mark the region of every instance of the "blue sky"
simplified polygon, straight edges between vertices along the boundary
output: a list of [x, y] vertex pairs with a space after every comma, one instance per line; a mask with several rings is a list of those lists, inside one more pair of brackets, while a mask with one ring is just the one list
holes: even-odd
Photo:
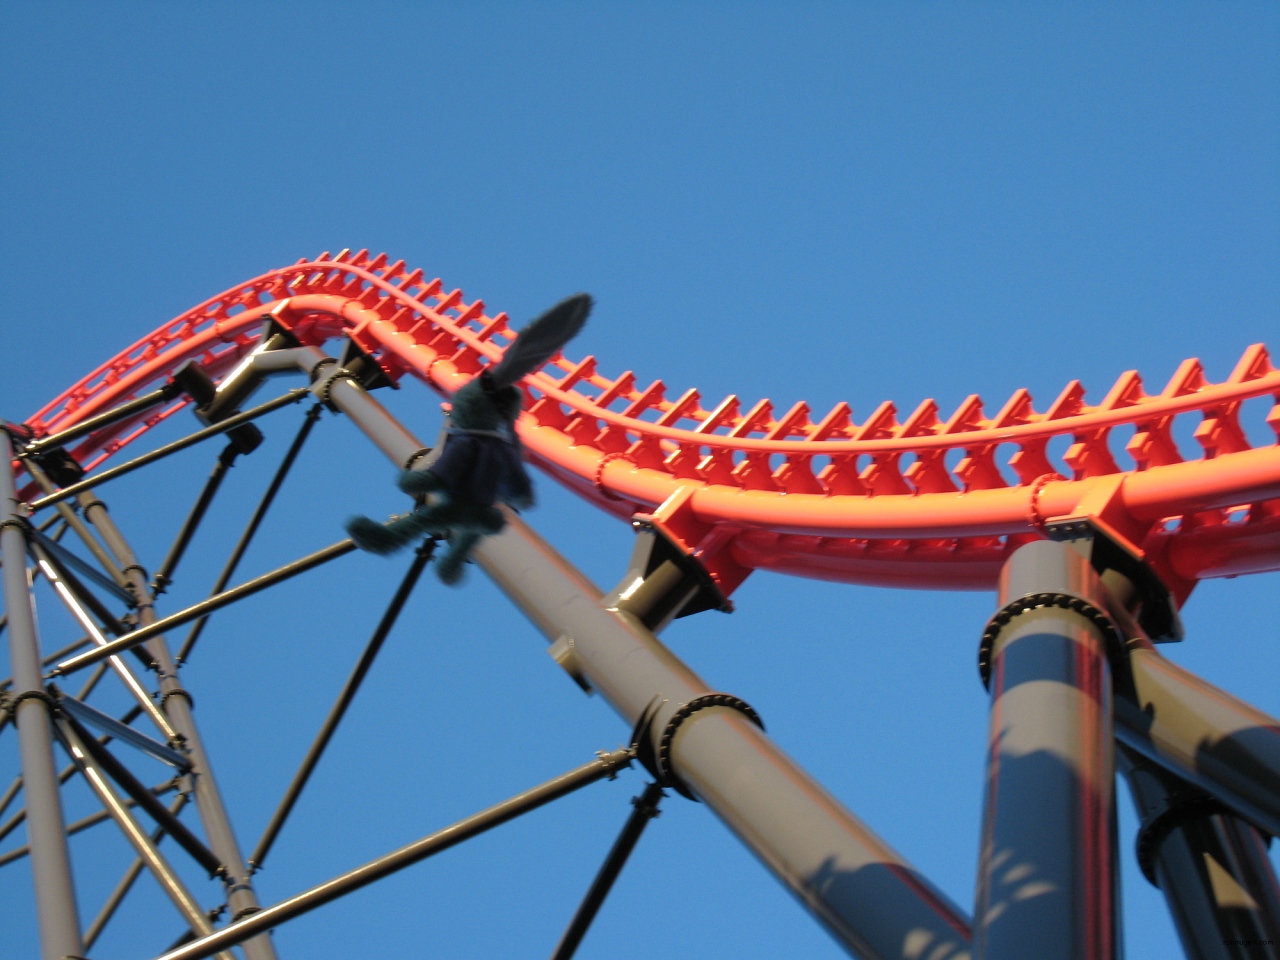
[[[1268, 4], [468, 4], [4, 4], [0, 38], [0, 260], [7, 374], [0, 382], [0, 416], [19, 421], [112, 354], [197, 302], [270, 268], [341, 247], [382, 249], [522, 320], [575, 289], [593, 292], [599, 306], [573, 351], [670, 387], [823, 409], [847, 399], [859, 420], [887, 398], [906, 411], [930, 395], [947, 411], [975, 391], [995, 410], [1019, 386], [1045, 404], [1075, 377], [1098, 399], [1122, 371], [1137, 367], [1153, 391], [1190, 355], [1221, 380], [1247, 345], [1276, 338], [1280, 268], [1280, 11]], [[987, 706], [976, 670], [977, 639], [994, 599], [987, 593], [907, 593], [754, 575], [737, 591], [735, 615], [702, 614], [671, 627], [668, 643], [712, 685], [755, 704], [779, 743], [961, 905], [972, 904]], [[628, 734], [604, 703], [583, 697], [546, 656], [542, 639], [480, 575], [453, 592], [426, 578], [257, 883], [271, 903], [573, 766]], [[643, 782], [634, 770], [278, 930], [282, 957], [402, 954], [481, 958], [548, 955]], [[185, 678], [244, 846], [251, 847], [406, 563], [354, 555], [218, 617], [202, 640]], [[673, 797], [648, 833], [578, 956], [840, 957], [843, 953], [703, 806]], [[326, 417], [243, 570], [247, 577], [339, 538], [344, 516], [398, 508], [389, 469], [347, 424]], [[1184, 609], [1189, 639], [1170, 656], [1276, 715], [1274, 575], [1203, 584]], [[169, 610], [203, 596], [297, 425], [294, 409], [264, 423], [267, 445], [238, 465], [172, 590]], [[154, 569], [217, 451], [204, 447], [102, 491], [115, 517]], [[623, 572], [631, 533], [543, 480], [532, 524], [603, 587]], [[1133, 816], [1121, 792], [1127, 956], [1141, 960], [1177, 954], [1160, 896], [1132, 869]], [[157, 954], [182, 928], [147, 880], [92, 955], [123, 960]], [[128, 859], [123, 843], [105, 827], [72, 843], [86, 923]], [[35, 956], [26, 867], [0, 868], [7, 956]], [[435, 436], [437, 401], [412, 384], [386, 402], [422, 438]], [[73, 629], [43, 594], [40, 623], [51, 648]], [[13, 731], [0, 736], [0, 780], [16, 767]], [[1257, 405], [1245, 411], [1255, 442], [1268, 435]], [[93, 802], [73, 786], [67, 805], [78, 816]], [[192, 872], [191, 885], [212, 903], [218, 891]]]

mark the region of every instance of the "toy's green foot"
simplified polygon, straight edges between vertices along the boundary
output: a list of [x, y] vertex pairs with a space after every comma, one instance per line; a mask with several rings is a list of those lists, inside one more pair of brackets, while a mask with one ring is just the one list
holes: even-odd
[[417, 471], [407, 471], [400, 472], [397, 482], [399, 489], [406, 494], [415, 495], [431, 492], [442, 488], [439, 478], [429, 470]]
[[394, 552], [404, 545], [405, 540], [382, 525], [366, 517], [357, 516], [349, 519], [345, 525], [345, 529], [359, 549], [379, 555], [386, 555]]
[[489, 507], [482, 514], [477, 523], [479, 530], [486, 534], [497, 534], [506, 524], [506, 520], [501, 510], [495, 507]]
[[471, 532], [457, 534], [452, 541], [448, 552], [438, 561], [436, 571], [439, 578], [445, 585], [455, 585], [462, 580], [465, 572], [464, 565], [469, 558], [474, 547], [481, 538], [479, 534]]
[[463, 578], [466, 558], [451, 550], [440, 560], [437, 566], [437, 575], [441, 582], [450, 586], [458, 584]]

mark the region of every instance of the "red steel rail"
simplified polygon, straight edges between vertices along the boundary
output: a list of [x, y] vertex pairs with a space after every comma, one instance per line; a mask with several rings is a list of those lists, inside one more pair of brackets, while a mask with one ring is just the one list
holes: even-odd
[[[1280, 376], [1263, 345], [1253, 345], [1223, 383], [1209, 383], [1198, 360], [1186, 360], [1161, 392], [1148, 395], [1137, 372], [1124, 373], [1098, 405], [1087, 405], [1082, 384], [1073, 380], [1042, 413], [1026, 390], [1019, 390], [991, 417], [974, 394], [947, 418], [927, 399], [902, 420], [888, 401], [859, 424], [845, 402], [816, 418], [803, 401], [780, 413], [766, 399], [749, 405], [734, 395], [707, 405], [694, 388], [670, 397], [661, 380], [644, 386], [630, 370], [612, 378], [598, 371], [595, 358], [556, 358], [523, 383], [529, 399], [518, 428], [534, 464], [592, 503], [624, 519], [647, 514], [704, 563], [727, 595], [755, 568], [841, 581], [925, 588], [990, 589], [1009, 552], [1040, 533], [1050, 518], [1088, 514], [1101, 519], [1145, 554], [1182, 600], [1198, 579], [1280, 569], [1280, 445], [1252, 446], [1238, 418], [1244, 400], [1271, 396], [1266, 422], [1280, 439]], [[187, 359], [197, 359], [216, 377], [254, 348], [265, 318], [272, 317], [306, 344], [348, 335], [395, 380], [410, 372], [447, 397], [497, 356], [513, 335], [505, 314], [487, 315], [484, 304], [381, 255], [344, 251], [269, 272], [188, 311], [103, 365], [35, 414], [26, 424], [43, 437], [153, 389]], [[186, 403], [179, 400], [79, 440], [71, 452], [91, 469]], [[1185, 460], [1173, 427], [1178, 417], [1194, 418], [1199, 457]], [[1128, 424], [1135, 429], [1125, 448], [1135, 467], [1122, 470], [1111, 449], [1110, 432]], [[1070, 437], [1060, 473], [1047, 453], [1051, 439]]]

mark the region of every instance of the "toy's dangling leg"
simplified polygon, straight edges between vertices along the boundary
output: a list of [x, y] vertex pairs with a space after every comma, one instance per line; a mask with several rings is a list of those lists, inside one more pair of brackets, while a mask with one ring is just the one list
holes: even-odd
[[435, 473], [429, 470], [417, 471], [406, 470], [401, 472], [397, 479], [397, 485], [405, 493], [412, 495], [434, 492], [443, 488], [443, 482]]
[[472, 531], [459, 533], [454, 537], [447, 552], [437, 563], [437, 575], [442, 582], [448, 585], [453, 585], [461, 581], [464, 571], [463, 567], [474, 547], [482, 537], [482, 534]]
[[443, 500], [428, 507], [420, 507], [407, 515], [383, 524], [362, 516], [352, 517], [344, 526], [359, 549], [380, 555], [387, 555], [400, 549], [416, 538], [428, 534], [443, 534], [451, 530], [459, 531], [459, 536], [475, 533], [477, 537], [498, 532], [505, 524], [505, 518], [498, 508], [450, 500]]
[[359, 549], [379, 555], [390, 555], [403, 547], [420, 533], [419, 524], [413, 519], [415, 515], [411, 514], [387, 524], [382, 524], [364, 516], [356, 516], [349, 519], [345, 525], [346, 531]]

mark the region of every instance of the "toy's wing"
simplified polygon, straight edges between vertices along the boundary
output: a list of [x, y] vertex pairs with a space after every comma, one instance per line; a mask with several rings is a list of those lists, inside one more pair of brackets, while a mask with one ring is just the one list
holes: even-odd
[[583, 328], [593, 304], [592, 296], [580, 292], [560, 302], [526, 325], [507, 348], [501, 361], [487, 372], [494, 384], [500, 388], [513, 384], [548, 361]]

